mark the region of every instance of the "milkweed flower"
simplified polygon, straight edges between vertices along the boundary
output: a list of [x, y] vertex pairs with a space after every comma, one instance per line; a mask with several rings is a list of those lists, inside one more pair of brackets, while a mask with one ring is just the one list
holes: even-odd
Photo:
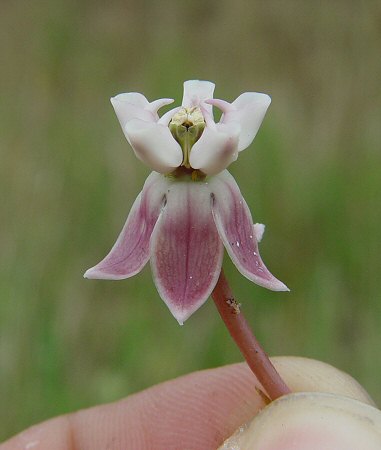
[[[141, 93], [124, 93], [113, 97], [111, 101], [124, 133], [136, 156], [153, 170], [134, 203], [119, 237], [109, 253], [103, 260], [84, 274], [85, 278], [118, 280], [128, 278], [140, 272], [149, 260], [158, 292], [180, 325], [206, 301], [216, 285], [221, 270], [224, 246], [237, 269], [248, 279], [261, 286], [276, 291], [287, 291], [287, 287], [270, 273], [261, 259], [258, 248], [264, 229], [263, 224], [253, 224], [251, 213], [233, 177], [226, 169], [253, 140], [260, 126], [271, 100], [266, 94], [250, 92], [244, 93], [231, 103], [213, 98], [215, 85], [208, 81], [191, 80], [185, 82], [182, 106], [172, 109], [159, 118], [158, 111], [162, 106], [172, 103], [173, 99], [161, 99], [150, 102]], [[222, 111], [221, 119], [216, 123], [213, 117], [213, 105]]]

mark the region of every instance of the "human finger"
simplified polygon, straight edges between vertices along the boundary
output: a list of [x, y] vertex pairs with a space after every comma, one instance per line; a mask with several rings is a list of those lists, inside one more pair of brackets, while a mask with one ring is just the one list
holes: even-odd
[[285, 396], [271, 403], [258, 414], [248, 425], [240, 427], [236, 433], [221, 446], [219, 450], [323, 450], [327, 449], [342, 450], [379, 450], [381, 446], [381, 411], [370, 405], [341, 395], [313, 392], [303, 392]]
[[[152, 448], [169, 450], [181, 447], [189, 450], [214, 449], [230, 436], [239, 425], [248, 421], [265, 406], [264, 396], [260, 395], [261, 386], [245, 363], [228, 366], [194, 373], [156, 386], [117, 402], [92, 408], [56, 418], [31, 428], [0, 446], [0, 450], [76, 450], [125, 449], [144, 450]], [[313, 391], [334, 392], [354, 398], [364, 402], [371, 402], [370, 398], [357, 382], [347, 375], [324, 363], [302, 358], [281, 357], [273, 359], [274, 364], [294, 392], [299, 391]]]

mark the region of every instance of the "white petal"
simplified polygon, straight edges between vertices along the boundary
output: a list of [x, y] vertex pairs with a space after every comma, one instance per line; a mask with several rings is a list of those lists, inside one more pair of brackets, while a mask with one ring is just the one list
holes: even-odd
[[256, 135], [263, 120], [267, 110], [271, 102], [271, 98], [267, 95], [262, 93], [253, 93], [249, 92], [241, 95], [231, 104], [237, 110], [230, 112], [223, 118], [225, 124], [231, 121], [238, 121], [241, 126], [241, 131], [238, 148], [239, 151], [246, 149], [252, 142]]
[[124, 131], [137, 157], [148, 166], [154, 170], [161, 173], [166, 173], [170, 172], [175, 168], [181, 165], [183, 158], [182, 150], [180, 146], [173, 137], [168, 127], [152, 122], [147, 122], [137, 119], [133, 119], [126, 124]]
[[122, 127], [123, 129], [127, 122], [133, 119], [141, 119], [150, 122], [154, 122], [158, 121], [159, 117], [157, 113], [160, 108], [166, 105], [173, 103], [174, 100], [165, 98], [156, 100], [150, 103], [148, 101], [145, 96], [139, 93], [122, 93], [110, 99]]
[[221, 99], [209, 99], [204, 102], [206, 103], [214, 106], [221, 110], [224, 113], [226, 113], [234, 109], [231, 103]]
[[241, 130], [238, 147], [238, 151], [241, 151], [248, 147], [252, 142], [258, 131], [267, 110], [271, 102], [271, 98], [267, 95], [262, 93], [247, 92], [242, 94], [231, 104], [222, 100], [216, 99], [207, 102], [208, 104], [213, 105], [223, 111], [223, 115], [221, 119], [221, 123], [228, 124], [232, 122], [238, 122], [241, 126]]
[[149, 102], [143, 94], [135, 92], [132, 92], [128, 93], [122, 93], [115, 96], [110, 99], [113, 100], [120, 102], [124, 102], [139, 106], [143, 108], [149, 104]]
[[166, 98], [161, 98], [163, 99], [158, 99], [150, 103], [144, 108], [147, 110], [153, 113], [157, 118], [158, 119], [157, 113], [159, 109], [174, 102], [174, 99]]
[[213, 113], [212, 109], [209, 107], [211, 104], [207, 102], [204, 102], [200, 104], [200, 108], [202, 113], [207, 127], [214, 130], [216, 129], [216, 124], [214, 120]]
[[[183, 97], [182, 106], [186, 107], [199, 106], [203, 102], [208, 99], [213, 98], [214, 88], [215, 90], [215, 84], [209, 81], [193, 80], [189, 80], [184, 83], [184, 92]], [[212, 108], [209, 104], [207, 107], [209, 113], [212, 113]]]
[[155, 119], [153, 113], [145, 109], [149, 104], [149, 103], [145, 96], [139, 93], [122, 93], [110, 99], [122, 128], [126, 125], [127, 122], [131, 120], [136, 118], [148, 121], [154, 121]]
[[193, 146], [190, 153], [190, 164], [192, 168], [201, 170], [208, 175], [213, 175], [222, 171], [238, 158], [238, 141], [240, 129], [238, 123], [231, 123], [227, 125], [223, 124], [217, 124], [215, 129], [211, 129], [210, 127], [206, 127], [201, 137]]

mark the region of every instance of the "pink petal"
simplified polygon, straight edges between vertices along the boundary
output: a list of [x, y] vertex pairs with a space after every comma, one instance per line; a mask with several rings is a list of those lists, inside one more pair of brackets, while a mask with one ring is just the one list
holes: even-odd
[[[199, 106], [203, 102], [208, 99], [213, 98], [214, 88], [215, 90], [215, 84], [209, 81], [193, 80], [189, 80], [184, 83], [184, 92], [183, 97], [182, 106], [186, 107]], [[204, 105], [211, 114], [212, 112], [212, 105]]]
[[237, 268], [245, 277], [259, 285], [275, 291], [288, 291], [287, 287], [270, 273], [264, 264], [259, 254], [255, 230], [252, 220], [250, 211], [240, 192], [239, 187], [229, 172], [225, 171], [210, 179], [210, 188], [214, 198], [212, 209], [214, 220], [221, 238], [230, 257]]
[[183, 154], [180, 145], [173, 137], [168, 127], [160, 124], [145, 121], [137, 119], [133, 119], [126, 124], [124, 131], [137, 157], [155, 171], [162, 173], [167, 173], [173, 171], [173, 169], [181, 165], [183, 158]]
[[190, 164], [192, 168], [201, 170], [208, 175], [213, 175], [222, 171], [238, 158], [238, 141], [240, 129], [239, 125], [231, 123], [230, 125], [217, 124], [215, 129], [206, 127], [201, 137], [193, 146], [190, 153]]
[[211, 212], [211, 197], [208, 183], [202, 182], [188, 182], [174, 181], [167, 192], [167, 202], [154, 229], [151, 239], [151, 265], [156, 286], [160, 295], [180, 324], [181, 324], [207, 300], [217, 281], [221, 268], [223, 253], [223, 246], [216, 229]]
[[149, 242], [152, 232], [160, 213], [168, 183], [164, 176], [152, 172], [146, 181], [142, 191], [135, 201], [129, 214], [126, 222], [116, 242], [108, 255], [99, 263], [85, 273], [84, 277], [92, 279], [107, 279], [116, 280], [130, 277], [140, 272], [149, 259]]

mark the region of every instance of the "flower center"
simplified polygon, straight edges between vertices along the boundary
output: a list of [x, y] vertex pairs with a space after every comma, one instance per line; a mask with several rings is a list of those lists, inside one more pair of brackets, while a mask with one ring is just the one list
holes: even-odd
[[205, 127], [205, 122], [204, 117], [200, 108], [196, 106], [189, 108], [182, 107], [172, 118], [169, 124], [169, 128], [173, 136], [180, 145], [183, 152], [183, 160], [182, 165], [189, 170], [191, 168], [189, 160], [191, 149], [194, 144], [201, 136]]

